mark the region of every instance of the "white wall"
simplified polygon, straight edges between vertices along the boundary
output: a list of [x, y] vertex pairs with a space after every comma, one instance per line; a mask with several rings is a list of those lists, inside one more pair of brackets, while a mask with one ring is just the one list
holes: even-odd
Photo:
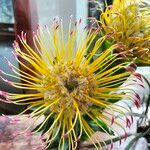
[[68, 24], [68, 21], [71, 15], [72, 15], [74, 20], [79, 19], [82, 15], [82, 17], [84, 21], [84, 25], [86, 24], [86, 20], [88, 13], [88, 7], [87, 1], [89, 0], [36, 0], [37, 4], [38, 16], [39, 20], [39, 24], [50, 25], [50, 20], [54, 18], [54, 17], [58, 17], [62, 18], [64, 23], [65, 23], [64, 26]]

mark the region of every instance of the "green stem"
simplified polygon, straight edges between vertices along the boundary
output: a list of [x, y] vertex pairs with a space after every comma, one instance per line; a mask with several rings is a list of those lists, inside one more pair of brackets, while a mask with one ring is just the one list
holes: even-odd
[[[150, 94], [149, 92], [148, 98], [146, 105], [145, 115], [147, 115], [150, 103]], [[149, 91], [150, 91], [150, 83], [145, 76], [142, 76], [143, 78], [146, 82], [149, 87]]]
[[125, 149], [125, 150], [129, 150], [138, 139], [145, 136], [147, 133], [148, 135], [149, 130], [150, 132], [150, 127], [147, 129], [148, 130], [143, 133], [141, 132], [137, 134], [139, 135], [135, 136], [135, 138], [130, 141], [128, 145]]
[[[113, 140], [108, 140], [104, 141], [106, 144], [107, 145], [111, 144], [113, 141], [113, 143], [121, 140], [126, 138], [125, 135], [121, 135], [121, 136], [113, 138], [111, 139]], [[85, 145], [81, 143], [79, 147], [82, 148], [80, 147], [85, 148], [94, 148], [94, 145], [90, 144], [89, 145]], [[137, 134], [128, 134], [127, 137], [134, 136], [136, 136], [140, 133], [135, 133]], [[99, 145], [104, 146], [105, 146], [103, 142], [99, 142], [99, 144], [96, 144], [98, 148]]]

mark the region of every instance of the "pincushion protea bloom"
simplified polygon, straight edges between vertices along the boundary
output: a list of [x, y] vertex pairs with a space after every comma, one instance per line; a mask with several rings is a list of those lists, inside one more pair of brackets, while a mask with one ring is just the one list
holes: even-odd
[[[22, 83], [13, 82], [5, 79], [1, 75], [1, 79], [13, 86], [17, 88], [32, 90], [34, 93], [19, 94], [9, 93], [2, 91], [0, 93], [5, 99], [5, 101], [14, 103], [20, 105], [28, 105], [28, 108], [24, 112], [28, 110], [32, 110], [29, 118], [37, 119], [43, 115], [45, 115], [45, 120], [33, 131], [35, 132], [42, 131], [42, 138], [46, 138], [47, 148], [51, 148], [55, 147], [58, 149], [75, 149], [79, 146], [78, 143], [87, 139], [90, 139], [96, 148], [101, 147], [101, 142], [105, 145], [103, 138], [94, 140], [90, 137], [97, 131], [102, 131], [106, 133], [110, 139], [111, 132], [116, 132], [105, 120], [111, 121], [119, 127], [124, 128], [121, 124], [117, 123], [114, 117], [112, 119], [103, 114], [101, 110], [109, 109], [112, 115], [116, 112], [122, 114], [129, 110], [116, 104], [112, 105], [111, 104], [126, 96], [122, 90], [124, 89], [128, 90], [128, 87], [124, 86], [120, 86], [133, 72], [134, 67], [129, 62], [121, 63], [115, 66], [112, 64], [121, 59], [118, 54], [112, 54], [111, 52], [116, 49], [119, 49], [119, 44], [112, 45], [112, 46], [97, 57], [91, 63], [91, 61], [96, 54], [101, 45], [108, 36], [105, 36], [97, 40], [91, 51], [88, 50], [91, 44], [97, 35], [100, 29], [90, 28], [84, 28], [82, 34], [79, 34], [79, 27], [82, 21], [80, 20], [74, 24], [70, 21], [68, 32], [66, 36], [64, 34], [63, 23], [55, 19], [50, 29], [47, 27], [40, 27], [33, 36], [34, 48], [29, 45], [26, 39], [26, 34], [22, 32], [21, 36], [18, 37], [22, 45], [26, 50], [26, 53], [22, 51], [17, 42], [15, 41], [13, 45], [15, 50], [13, 53], [20, 66], [24, 67], [29, 73], [19, 69], [12, 64], [6, 59], [7, 62], [13, 72], [20, 76]], [[2, 74], [16, 78], [18, 77], [1, 71]], [[129, 118], [127, 124], [132, 122]], [[129, 100], [132, 100], [132, 97], [128, 96]], [[139, 99], [135, 101], [139, 104]], [[33, 50], [36, 49], [37, 53]], [[33, 125], [32, 123], [29, 128]]]
[[136, 62], [142, 64], [150, 65], [150, 50], [149, 52], [150, 46], [150, 25], [149, 27], [150, 21], [150, 5], [146, 3], [142, 2], [142, 0], [114, 0], [112, 5], [108, 6], [104, 12], [103, 11], [100, 18], [100, 22], [104, 30], [104, 34], [106, 34], [111, 33], [112, 37], [112, 41], [116, 43], [117, 42], [123, 42], [123, 44], [127, 46], [126, 47], [125, 51], [121, 51], [121, 53], [123, 53], [127, 54], [128, 58], [134, 59], [133, 58], [137, 57]]

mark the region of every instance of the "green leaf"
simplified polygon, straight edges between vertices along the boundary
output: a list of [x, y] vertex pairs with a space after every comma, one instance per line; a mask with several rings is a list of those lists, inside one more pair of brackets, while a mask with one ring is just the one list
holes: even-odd
[[50, 117], [46, 122], [42, 129], [42, 134], [43, 134], [48, 131], [48, 130], [51, 126], [54, 121], [54, 118], [52, 117]]
[[68, 138], [66, 138], [64, 142], [64, 147], [61, 147], [61, 150], [68, 150], [69, 144]]
[[97, 120], [96, 122], [92, 120], [92, 121], [89, 122], [89, 124], [94, 131], [97, 132], [95, 131], [107, 132], [111, 135], [115, 134], [114, 133], [107, 125], [106, 123], [101, 120]]
[[107, 99], [108, 102], [113, 104], [114, 103], [119, 102], [117, 101], [121, 100], [121, 98], [117, 98], [115, 99]]
[[82, 133], [81, 140], [81, 141], [85, 141], [89, 139], [88, 135], [83, 131]]
[[[106, 130], [109, 134], [114, 135], [114, 132], [108, 127], [106, 123], [101, 120], [98, 120], [97, 124], [98, 123], [103, 129], [102, 130], [105, 132]], [[104, 130], [105, 130], [105, 131], [104, 131]]]

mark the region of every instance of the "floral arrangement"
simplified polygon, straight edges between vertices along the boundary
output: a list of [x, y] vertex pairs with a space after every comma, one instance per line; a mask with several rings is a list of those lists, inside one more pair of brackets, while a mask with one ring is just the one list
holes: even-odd
[[[105, 11], [102, 12], [100, 20], [96, 21], [89, 27], [82, 28], [82, 35], [79, 28], [83, 20], [73, 22], [70, 18], [67, 36], [65, 33], [62, 20], [58, 19], [54, 19], [50, 27], [39, 27], [37, 31], [33, 33], [33, 39], [34, 47], [31, 47], [26, 39], [26, 33], [22, 32], [18, 38], [19, 40], [14, 42], [14, 57], [18, 62], [20, 66], [25, 68], [27, 72], [20, 69], [15, 66], [6, 58], [5, 59], [11, 69], [17, 76], [8, 74], [1, 70], [1, 74], [0, 78], [12, 86], [26, 90], [30, 90], [30, 93], [18, 94], [1, 91], [2, 101], [19, 105], [24, 105], [28, 107], [20, 114], [30, 112], [27, 119], [37, 120], [44, 115], [45, 117], [42, 123], [35, 127], [33, 122], [27, 127], [33, 129], [33, 133], [41, 132], [41, 137], [46, 143], [45, 149], [51, 149], [68, 150], [79, 149], [84, 141], [89, 140], [96, 149], [100, 149], [108, 144], [113, 144], [112, 135], [117, 134], [121, 140], [119, 133], [110, 125], [115, 124], [124, 131], [124, 138], [126, 138], [127, 134], [123, 125], [117, 121], [114, 114], [125, 115], [128, 111], [130, 115], [123, 120], [129, 128], [133, 121], [132, 113], [131, 109], [117, 104], [116, 102], [124, 98], [135, 104], [136, 107], [140, 107], [140, 96], [134, 90], [129, 88], [129, 84], [123, 84], [127, 79], [143, 88], [141, 74], [135, 73], [136, 67], [135, 61], [146, 64], [149, 63], [149, 14], [148, 9], [139, 7], [136, 1], [114, 0], [113, 6], [107, 6]], [[93, 138], [91, 137], [98, 131], [106, 133], [110, 140], [106, 142], [103, 137]], [[3, 75], [21, 79], [22, 82], [14, 82], [6, 80]], [[21, 47], [25, 48], [26, 52], [21, 51]], [[100, 49], [104, 49], [102, 53], [99, 52]]]

